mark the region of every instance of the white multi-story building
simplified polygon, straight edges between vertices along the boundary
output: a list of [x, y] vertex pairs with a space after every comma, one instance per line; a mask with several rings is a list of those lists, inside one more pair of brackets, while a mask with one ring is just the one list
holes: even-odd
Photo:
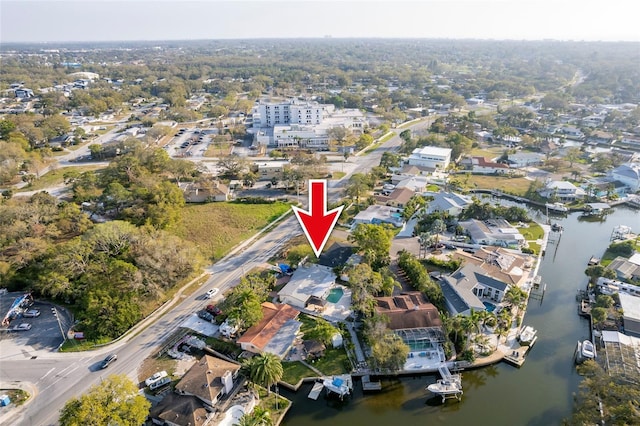
[[291, 100], [273, 103], [271, 102], [261, 102], [253, 107], [253, 128], [274, 127], [278, 125], [298, 124], [307, 125], [319, 125], [323, 123], [325, 117], [331, 114], [335, 109], [334, 105], [328, 104], [320, 104], [316, 102], [311, 102]]
[[329, 148], [329, 139], [328, 130], [333, 127], [343, 127], [350, 130], [355, 135], [361, 134], [366, 124], [363, 114], [358, 110], [343, 110], [335, 111], [335, 105], [296, 100], [287, 100], [280, 102], [260, 102], [254, 106], [252, 111], [253, 131], [257, 143], [261, 145], [277, 146], [279, 148], [303, 148], [319, 150], [325, 150]]
[[437, 170], [445, 170], [450, 163], [452, 150], [449, 148], [445, 148], [429, 146], [426, 147], [414, 149], [408, 160], [408, 164], [416, 166], [431, 168]]

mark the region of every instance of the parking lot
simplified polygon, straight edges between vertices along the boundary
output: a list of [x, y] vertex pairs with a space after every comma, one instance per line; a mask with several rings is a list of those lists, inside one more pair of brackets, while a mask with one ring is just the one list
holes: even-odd
[[[0, 344], [2, 348], [0, 358], [12, 357], [17, 355], [30, 358], [38, 356], [38, 351], [53, 352], [57, 350], [64, 340], [63, 336], [73, 323], [69, 313], [62, 308], [56, 307], [59, 320], [54, 315], [51, 308], [54, 306], [49, 303], [36, 300], [28, 309], [40, 311], [40, 316], [25, 318], [20, 316], [12, 321], [8, 327], [4, 326], [0, 329]], [[13, 302], [25, 293], [19, 292], [0, 294], [0, 314], [3, 318], [10, 308]], [[24, 330], [13, 332], [13, 328], [22, 324], [30, 324], [30, 329], [26, 325]]]

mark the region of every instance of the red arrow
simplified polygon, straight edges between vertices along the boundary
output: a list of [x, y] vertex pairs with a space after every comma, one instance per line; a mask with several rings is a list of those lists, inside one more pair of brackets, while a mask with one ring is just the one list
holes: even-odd
[[327, 181], [323, 179], [317, 180], [309, 180], [309, 199], [310, 213], [294, 206], [292, 208], [316, 256], [319, 257], [322, 250], [327, 241], [330, 234], [333, 229], [344, 206], [340, 206], [332, 210], [327, 212]]

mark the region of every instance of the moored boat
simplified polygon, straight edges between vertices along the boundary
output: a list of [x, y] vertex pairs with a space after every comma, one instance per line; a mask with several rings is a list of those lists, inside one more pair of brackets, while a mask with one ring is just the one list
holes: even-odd
[[533, 327], [529, 326], [523, 327], [518, 335], [518, 340], [522, 346], [532, 346], [535, 341], [537, 337], [536, 338], [537, 331]]

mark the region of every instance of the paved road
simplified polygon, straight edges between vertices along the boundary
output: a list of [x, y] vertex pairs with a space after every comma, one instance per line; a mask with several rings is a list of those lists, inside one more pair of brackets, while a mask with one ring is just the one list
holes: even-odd
[[[97, 383], [107, 374], [126, 374], [137, 382], [137, 369], [143, 360], [158, 350], [158, 345], [182, 325], [184, 320], [209, 301], [202, 296], [208, 289], [216, 287], [221, 290], [216, 299], [221, 298], [223, 293], [237, 284], [244, 273], [264, 263], [279, 250], [290, 238], [303, 234], [294, 216], [290, 216], [273, 230], [242, 249], [206, 269], [212, 277], [197, 291], [190, 296], [185, 296], [178, 304], [141, 332], [122, 341], [96, 351], [79, 353], [62, 353], [42, 352], [34, 359], [18, 355], [2, 359], [0, 366], [0, 382], [24, 381], [34, 384], [38, 389], [38, 396], [15, 416], [10, 424], [31, 425], [55, 425], [61, 409], [67, 400], [83, 393], [92, 385]], [[373, 152], [359, 157], [352, 157], [348, 174], [341, 181], [330, 181], [329, 198], [335, 201], [339, 196], [342, 188], [352, 173], [366, 171], [377, 165], [383, 152], [397, 149], [401, 141], [397, 135], [402, 129], [396, 129], [396, 135]], [[98, 370], [99, 362], [109, 353], [118, 353], [118, 360], [106, 370]]]

